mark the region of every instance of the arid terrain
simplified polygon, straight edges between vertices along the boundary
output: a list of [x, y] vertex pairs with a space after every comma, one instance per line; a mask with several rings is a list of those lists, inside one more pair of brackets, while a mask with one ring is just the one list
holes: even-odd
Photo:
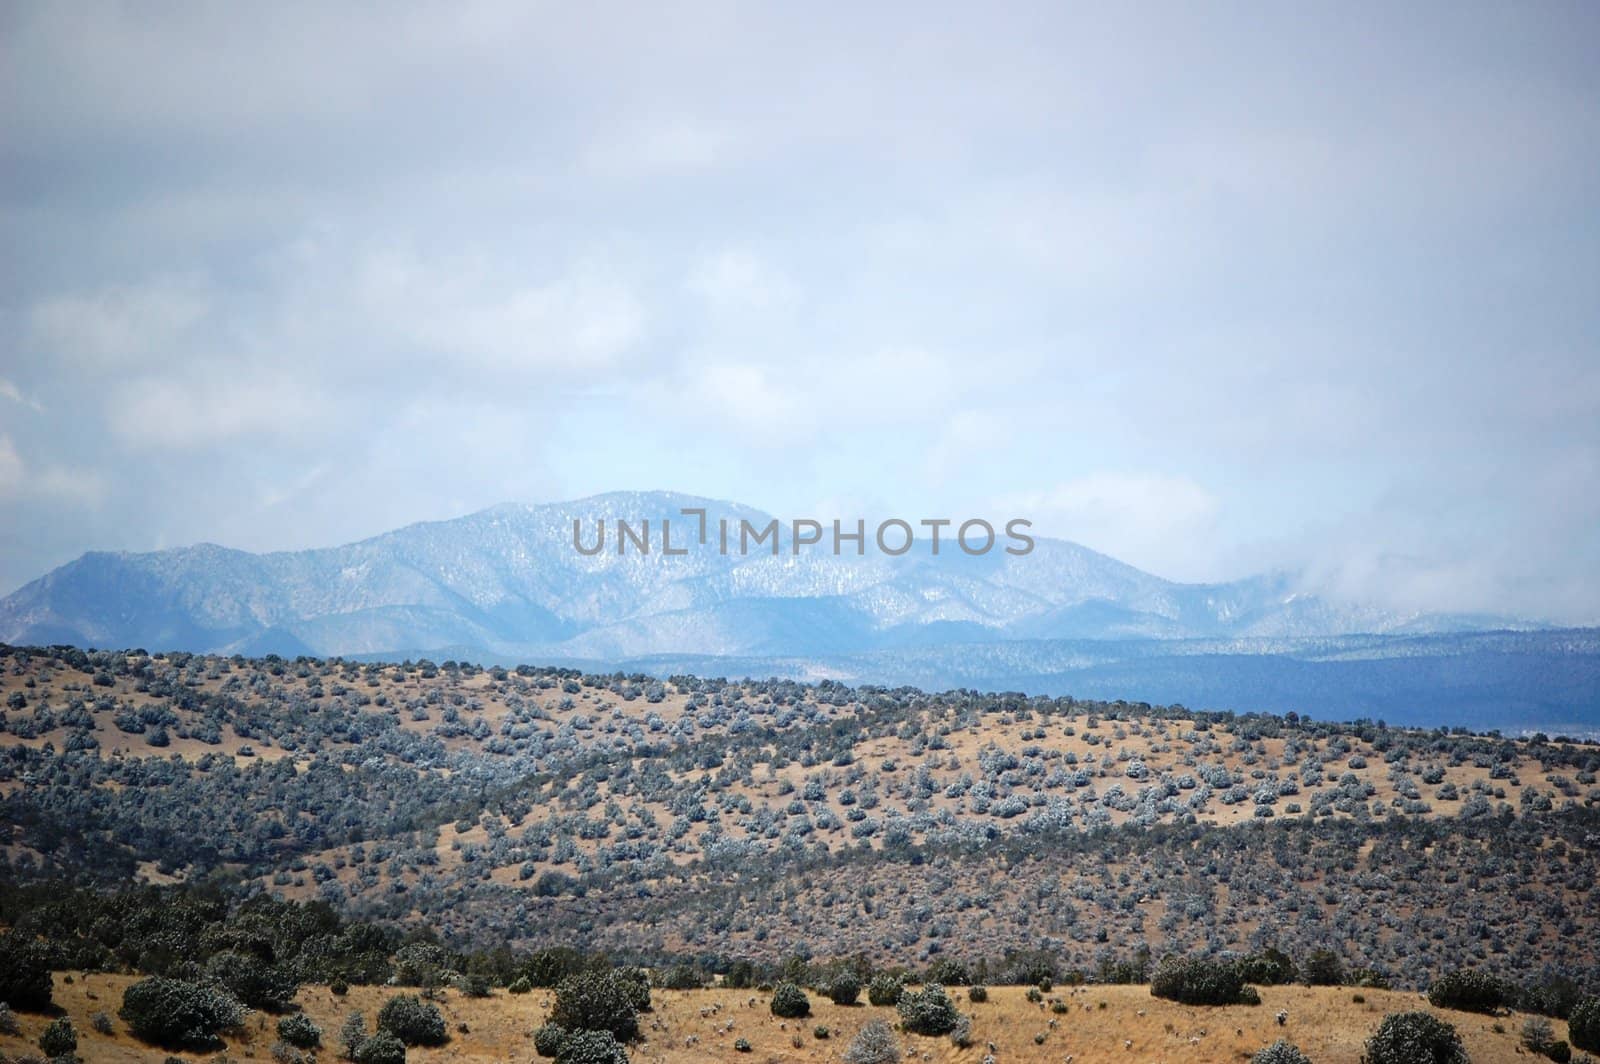
[[[1022, 987], [994, 987], [987, 1002], [961, 1005], [972, 1017], [973, 1046], [957, 1050], [946, 1038], [900, 1036], [909, 1060], [981, 1062], [992, 1044], [996, 1060], [1027, 1062], [1167, 1061], [1206, 1064], [1237, 1063], [1280, 1037], [1289, 1037], [1317, 1064], [1358, 1064], [1362, 1043], [1387, 1012], [1430, 1010], [1456, 1026], [1475, 1064], [1528, 1058], [1518, 1047], [1519, 1014], [1493, 1017], [1433, 1009], [1417, 993], [1336, 987], [1262, 987], [1260, 1006], [1188, 1007], [1153, 998], [1145, 986], [1061, 987], [1038, 1005], [1027, 1001]], [[644, 1040], [629, 1050], [633, 1061], [687, 1064], [700, 1061], [837, 1062], [850, 1039], [870, 1019], [894, 1020], [894, 1010], [864, 1004], [845, 1008], [813, 995], [810, 1018], [784, 1021], [769, 1015], [767, 993], [720, 989], [653, 992], [654, 1009], [643, 1018]], [[548, 1012], [549, 992], [471, 999], [449, 990], [439, 1004], [453, 1034], [446, 1047], [410, 1049], [408, 1062], [536, 1060], [531, 1037]], [[118, 1020], [110, 1037], [93, 1031], [91, 1019], [100, 1010], [112, 1014], [131, 977], [78, 973], [69, 985], [57, 974], [55, 998], [80, 1033], [79, 1055], [92, 1064], [159, 1063], [170, 1055], [132, 1039]], [[302, 988], [297, 1001], [330, 1041], [345, 1017], [353, 1009], [372, 1017], [392, 990], [355, 986], [341, 999], [319, 985]], [[228, 1036], [227, 1055], [235, 1059], [270, 1059], [272, 1017], [254, 1013], [242, 1032]], [[18, 1057], [29, 1051], [47, 1018], [25, 1015], [22, 1036], [0, 1037], [0, 1051]], [[1049, 1006], [1053, 999], [1066, 1003], [1068, 1011], [1056, 1015]], [[215, 1059], [215, 1054], [179, 1053], [182, 1059]], [[751, 1043], [750, 1053], [734, 1051], [738, 1037]], [[1557, 1037], [1566, 1038], [1565, 1023], [1553, 1021]], [[1289, 1014], [1283, 1027], [1274, 1020], [1280, 1010]], [[829, 1038], [816, 1038], [817, 1027], [827, 1027]]]

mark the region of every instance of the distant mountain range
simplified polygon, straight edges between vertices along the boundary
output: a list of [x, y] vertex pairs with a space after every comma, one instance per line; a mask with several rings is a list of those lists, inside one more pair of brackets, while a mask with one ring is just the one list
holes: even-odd
[[[1443, 660], [1474, 652], [1467, 633], [1522, 628], [1521, 647], [1588, 662], [1596, 653], [1592, 633], [1537, 632], [1537, 625], [1499, 617], [1409, 615], [1307, 595], [1294, 574], [1276, 572], [1218, 585], [1167, 581], [1070, 542], [1039, 538], [1031, 554], [969, 556], [949, 545], [935, 558], [924, 540], [898, 558], [869, 547], [864, 557], [808, 547], [796, 555], [784, 520], [779, 553], [729, 553], [693, 544], [693, 522], [679, 511], [704, 507], [713, 529], [720, 518], [763, 526], [773, 518], [746, 506], [656, 491], [610, 494], [565, 503], [499, 506], [453, 520], [416, 524], [364, 541], [325, 549], [259, 554], [205, 545], [147, 553], [87, 553], [0, 600], [0, 642], [261, 654], [383, 657], [426, 654], [503, 661], [571, 661], [593, 666], [694, 661], [697, 671], [836, 675], [856, 681], [916, 682], [926, 686], [1057, 687], [1090, 674], [1125, 686], [1122, 697], [1264, 709], [1286, 708], [1259, 674], [1323, 655], [1352, 662]], [[674, 544], [692, 543], [686, 556], [617, 552], [614, 540], [592, 557], [573, 548], [573, 521], [581, 520], [585, 545], [592, 545], [598, 520], [660, 523], [674, 521]], [[1548, 712], [1582, 725], [1588, 714], [1559, 692], [1546, 701]], [[1308, 698], [1299, 708], [1342, 716], [1337, 699]], [[1388, 702], [1370, 694], [1349, 703], [1365, 712]]]

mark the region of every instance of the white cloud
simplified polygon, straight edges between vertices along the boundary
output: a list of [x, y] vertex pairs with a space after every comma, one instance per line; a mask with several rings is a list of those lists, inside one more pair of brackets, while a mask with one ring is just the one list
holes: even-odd
[[29, 468], [9, 435], [0, 435], [0, 499], [15, 500], [29, 499], [62, 502], [78, 505], [91, 505], [100, 501], [106, 493], [105, 477], [97, 471], [73, 469], [58, 465], [48, 465], [36, 470]]
[[1032, 519], [1039, 534], [1072, 540], [1170, 579], [1193, 579], [1207, 570], [1216, 547], [1212, 540], [1221, 508], [1220, 500], [1203, 486], [1183, 477], [1158, 474], [1099, 472], [1066, 481], [1041, 491], [1019, 493], [1001, 498], [995, 509]]
[[207, 308], [207, 300], [194, 281], [160, 278], [136, 284], [113, 286], [89, 292], [65, 294], [41, 302], [31, 311], [32, 339], [54, 355], [73, 361], [107, 368], [169, 355], [168, 348], [200, 321]]
[[43, 407], [37, 399], [25, 395], [16, 384], [8, 379], [0, 378], [0, 397], [29, 408], [37, 412], [43, 412]]

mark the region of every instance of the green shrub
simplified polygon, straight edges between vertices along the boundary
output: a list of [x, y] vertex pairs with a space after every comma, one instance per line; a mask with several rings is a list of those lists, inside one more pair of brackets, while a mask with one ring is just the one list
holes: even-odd
[[809, 1000], [800, 987], [791, 982], [784, 982], [777, 985], [774, 990], [770, 1005], [771, 1014], [781, 1018], [800, 1018], [810, 1014]]
[[1357, 968], [1348, 973], [1347, 982], [1351, 985], [1363, 988], [1378, 989], [1391, 989], [1391, 982], [1387, 975], [1375, 969], [1369, 968]]
[[970, 1002], [975, 1003], [982, 1003], [988, 1001], [988, 992], [986, 986], [979, 984], [975, 984], [968, 988], [968, 997]]
[[388, 1032], [380, 1031], [361, 1040], [355, 1048], [352, 1058], [355, 1064], [404, 1064], [406, 1057], [406, 1046], [400, 1039]]
[[46, 949], [43, 944], [16, 932], [8, 932], [0, 936], [0, 1000], [19, 1010], [26, 1012], [46, 1012], [52, 1006], [52, 983]]
[[56, 1058], [75, 1053], [78, 1045], [77, 1035], [68, 1017], [63, 1016], [56, 1019], [46, 1026], [40, 1036], [38, 1044], [41, 1050], [47, 1057]]
[[904, 1030], [916, 1034], [934, 1036], [946, 1034], [955, 1028], [959, 1015], [955, 1005], [941, 985], [932, 983], [917, 991], [907, 991], [903, 993], [897, 1007]]
[[348, 994], [349, 988], [348, 982], [342, 978], [335, 978], [330, 982], [329, 987], [331, 993], [335, 996], [343, 997]]
[[1038, 1004], [1043, 1003], [1043, 994], [1036, 985], [1028, 988], [1025, 995], [1026, 999], [1029, 1003]]
[[628, 1057], [622, 1045], [608, 1030], [576, 1030], [568, 1033], [560, 1044], [555, 1059], [558, 1064], [628, 1064]]
[[698, 989], [704, 985], [705, 981], [701, 975], [694, 967], [687, 965], [677, 965], [662, 974], [657, 981], [656, 985], [666, 989], [677, 990], [687, 990]]
[[632, 981], [619, 976], [616, 971], [587, 971], [567, 977], [558, 986], [549, 1021], [569, 1031], [607, 1031], [619, 1042], [628, 1042], [638, 1034], [638, 988]]
[[1338, 955], [1330, 950], [1315, 950], [1307, 957], [1304, 974], [1307, 985], [1341, 985], [1344, 980], [1343, 965]]
[[925, 979], [926, 983], [935, 983], [945, 986], [963, 986], [971, 983], [970, 972], [965, 964], [952, 958], [941, 958], [928, 968]]
[[1242, 1005], [1255, 1006], [1261, 1004], [1261, 999], [1259, 993], [1255, 987], [1246, 985], [1240, 989], [1238, 994], [1237, 1003]]
[[413, 995], [400, 995], [387, 1000], [377, 1015], [376, 1024], [379, 1031], [387, 1031], [407, 1045], [438, 1046], [449, 1040], [445, 1022], [437, 1007]]
[[868, 985], [868, 1002], [874, 1006], [892, 1006], [897, 1005], [903, 991], [903, 981], [899, 976], [888, 973], [880, 973], [872, 978]]
[[298, 990], [298, 981], [287, 973], [251, 955], [230, 951], [223, 951], [212, 956], [204, 968], [208, 980], [224, 988], [246, 1006], [272, 1012], [283, 1012], [289, 1009]]
[[1242, 980], [1246, 983], [1258, 985], [1281, 985], [1293, 982], [1297, 974], [1293, 960], [1279, 950], [1270, 949], [1245, 957], [1237, 962]]
[[1569, 1044], [1563, 1040], [1558, 1040], [1547, 1049], [1545, 1055], [1556, 1064], [1569, 1064], [1572, 1058], [1572, 1050]]
[[322, 1031], [311, 1019], [303, 1014], [293, 1014], [279, 1020], [276, 1027], [279, 1038], [290, 1045], [304, 1049], [320, 1047]]
[[1508, 990], [1502, 982], [1482, 971], [1465, 969], [1448, 973], [1433, 982], [1428, 989], [1428, 1001], [1438, 1008], [1490, 1014], [1505, 1004]]
[[859, 977], [851, 969], [843, 969], [834, 975], [827, 985], [826, 994], [835, 1004], [848, 1006], [856, 1004], [859, 998], [861, 987]]
[[814, 1037], [819, 1040], [825, 1040], [831, 1037], [831, 1031], [826, 1025], [817, 1025], [813, 1031]]
[[526, 976], [519, 976], [510, 983], [507, 989], [510, 994], [519, 995], [530, 993], [532, 988], [532, 984]]
[[1296, 1046], [1286, 1040], [1281, 1039], [1259, 1051], [1251, 1058], [1251, 1064], [1311, 1064], [1309, 1058]]
[[1454, 1027], [1425, 1012], [1414, 1011], [1386, 1016], [1377, 1030], [1366, 1043], [1364, 1064], [1469, 1064], [1469, 1060], [1459, 1036]]
[[134, 984], [125, 991], [118, 1015], [126, 1022], [134, 1035], [144, 1041], [170, 1048], [210, 1049], [217, 1043], [219, 1032], [242, 1024], [246, 1010], [231, 995], [217, 988], [164, 977], [151, 977]]
[[748, 1053], [752, 1051], [752, 1046], [750, 1042], [743, 1038], [737, 1038], [734, 1043], [734, 1048], [736, 1052], [744, 1053]]
[[643, 969], [635, 967], [622, 967], [615, 969], [614, 974], [620, 985], [627, 994], [630, 1002], [638, 1013], [651, 1011], [651, 987], [648, 975]]
[[1545, 1055], [1547, 1051], [1556, 1041], [1551, 1023], [1542, 1017], [1530, 1017], [1523, 1024], [1520, 1034], [1520, 1041], [1525, 1048], [1537, 1055]]
[[361, 1012], [355, 1011], [346, 1016], [339, 1033], [339, 1038], [343, 1056], [348, 1059], [354, 1059], [358, 1048], [367, 1037], [367, 1032], [364, 1018]]
[[1573, 1046], [1586, 1051], [1600, 1053], [1600, 997], [1591, 996], [1581, 1000], [1571, 1010], [1568, 1018], [1569, 1038]]
[[1191, 1005], [1227, 1005], [1240, 1003], [1244, 984], [1236, 965], [1208, 957], [1180, 957], [1171, 954], [1158, 965], [1151, 982], [1151, 995]]
[[540, 1057], [553, 1058], [557, 1055], [561, 1044], [568, 1032], [559, 1025], [552, 1023], [547, 1023], [535, 1030], [534, 1041], [535, 1051]]

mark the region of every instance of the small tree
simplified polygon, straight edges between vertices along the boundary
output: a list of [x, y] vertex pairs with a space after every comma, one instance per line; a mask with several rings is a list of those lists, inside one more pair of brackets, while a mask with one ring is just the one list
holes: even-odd
[[618, 1042], [627, 1042], [636, 1037], [638, 1030], [638, 988], [632, 982], [621, 978], [614, 971], [589, 971], [562, 980], [548, 1021], [568, 1031], [608, 1031]]
[[312, 1049], [320, 1046], [322, 1032], [319, 1026], [306, 1015], [299, 1013], [281, 1018], [276, 1025], [279, 1038], [290, 1045], [303, 1049]]
[[[1225, 1005], [1250, 1002], [1243, 996], [1244, 984], [1237, 966], [1231, 963], [1210, 958], [1167, 956], [1157, 967], [1151, 981], [1151, 995], [1191, 1005]], [[1254, 1003], [1260, 1003], [1257, 996]]]
[[535, 1051], [540, 1057], [551, 1058], [556, 1057], [560, 1047], [568, 1032], [557, 1024], [547, 1022], [535, 1031], [534, 1039]]
[[1469, 1059], [1455, 1027], [1425, 1012], [1414, 1011], [1386, 1016], [1377, 1030], [1366, 1043], [1365, 1064], [1469, 1064]]
[[152, 977], [134, 984], [125, 991], [119, 1015], [137, 1038], [169, 1048], [209, 1049], [217, 1043], [219, 1032], [242, 1024], [245, 1010], [230, 994], [216, 988], [163, 977]]
[[907, 991], [903, 993], [897, 1006], [905, 1030], [915, 1034], [935, 1036], [949, 1033], [954, 1029], [959, 1018], [959, 1014], [953, 1002], [940, 984], [934, 983], [926, 986], [919, 991]]
[[1546, 1055], [1556, 1041], [1551, 1023], [1542, 1017], [1529, 1017], [1522, 1026], [1520, 1034], [1522, 1045], [1530, 1051], [1538, 1055]]
[[1313, 951], [1306, 959], [1304, 977], [1307, 985], [1341, 985], [1344, 977], [1342, 962], [1337, 954], [1330, 950], [1323, 949]]
[[1568, 1018], [1569, 1039], [1574, 1047], [1591, 1052], [1600, 1053], [1600, 997], [1591, 996], [1581, 1000], [1572, 1009]]
[[845, 968], [836, 973], [830, 981], [826, 991], [827, 995], [835, 1004], [847, 1006], [857, 1004], [861, 989], [860, 979], [852, 970]]
[[0, 935], [0, 1000], [19, 1010], [26, 1012], [40, 1012], [48, 1010], [52, 1003], [52, 983], [46, 950], [42, 944], [14, 931]]
[[902, 1058], [901, 1049], [890, 1027], [881, 1020], [873, 1020], [863, 1027], [846, 1049], [842, 1059], [848, 1064], [898, 1064]]
[[377, 1016], [377, 1026], [380, 1031], [387, 1031], [407, 1045], [439, 1046], [448, 1040], [445, 1022], [437, 1007], [413, 995], [401, 995], [388, 999]]
[[572, 1031], [562, 1040], [556, 1055], [556, 1064], [630, 1064], [624, 1048], [609, 1031], [591, 1030]]
[[42, 1052], [49, 1058], [56, 1058], [75, 1053], [78, 1045], [77, 1035], [68, 1017], [63, 1016], [56, 1019], [46, 1026], [41, 1035], [38, 1043]]
[[872, 978], [868, 986], [868, 1000], [871, 1005], [880, 1007], [897, 1005], [903, 991], [903, 982], [900, 977], [889, 973], [880, 973]]
[[771, 1014], [783, 1018], [799, 1018], [809, 1015], [810, 1011], [809, 999], [798, 985], [791, 982], [782, 982], [775, 987], [770, 1005]]
[[357, 1010], [347, 1016], [341, 1027], [339, 1036], [342, 1054], [345, 1059], [353, 1060], [360, 1045], [367, 1038], [367, 1031], [363, 1014]]
[[385, 1031], [380, 1030], [373, 1035], [363, 1038], [354, 1051], [351, 1059], [357, 1064], [405, 1064], [406, 1056], [406, 1046], [399, 1038]]
[[290, 1008], [298, 988], [298, 981], [280, 969], [265, 963], [253, 956], [232, 951], [223, 951], [210, 958], [206, 965], [206, 975], [210, 981], [223, 987], [242, 1003], [252, 1008], [273, 1012], [283, 1012]]
[[1428, 1000], [1434, 1007], [1491, 1014], [1506, 1003], [1507, 991], [1505, 985], [1485, 972], [1474, 970], [1458, 970], [1446, 974], [1433, 982], [1428, 989]]
[[1281, 1039], [1257, 1052], [1251, 1059], [1251, 1064], [1311, 1064], [1309, 1058], [1296, 1046], [1286, 1040]]

